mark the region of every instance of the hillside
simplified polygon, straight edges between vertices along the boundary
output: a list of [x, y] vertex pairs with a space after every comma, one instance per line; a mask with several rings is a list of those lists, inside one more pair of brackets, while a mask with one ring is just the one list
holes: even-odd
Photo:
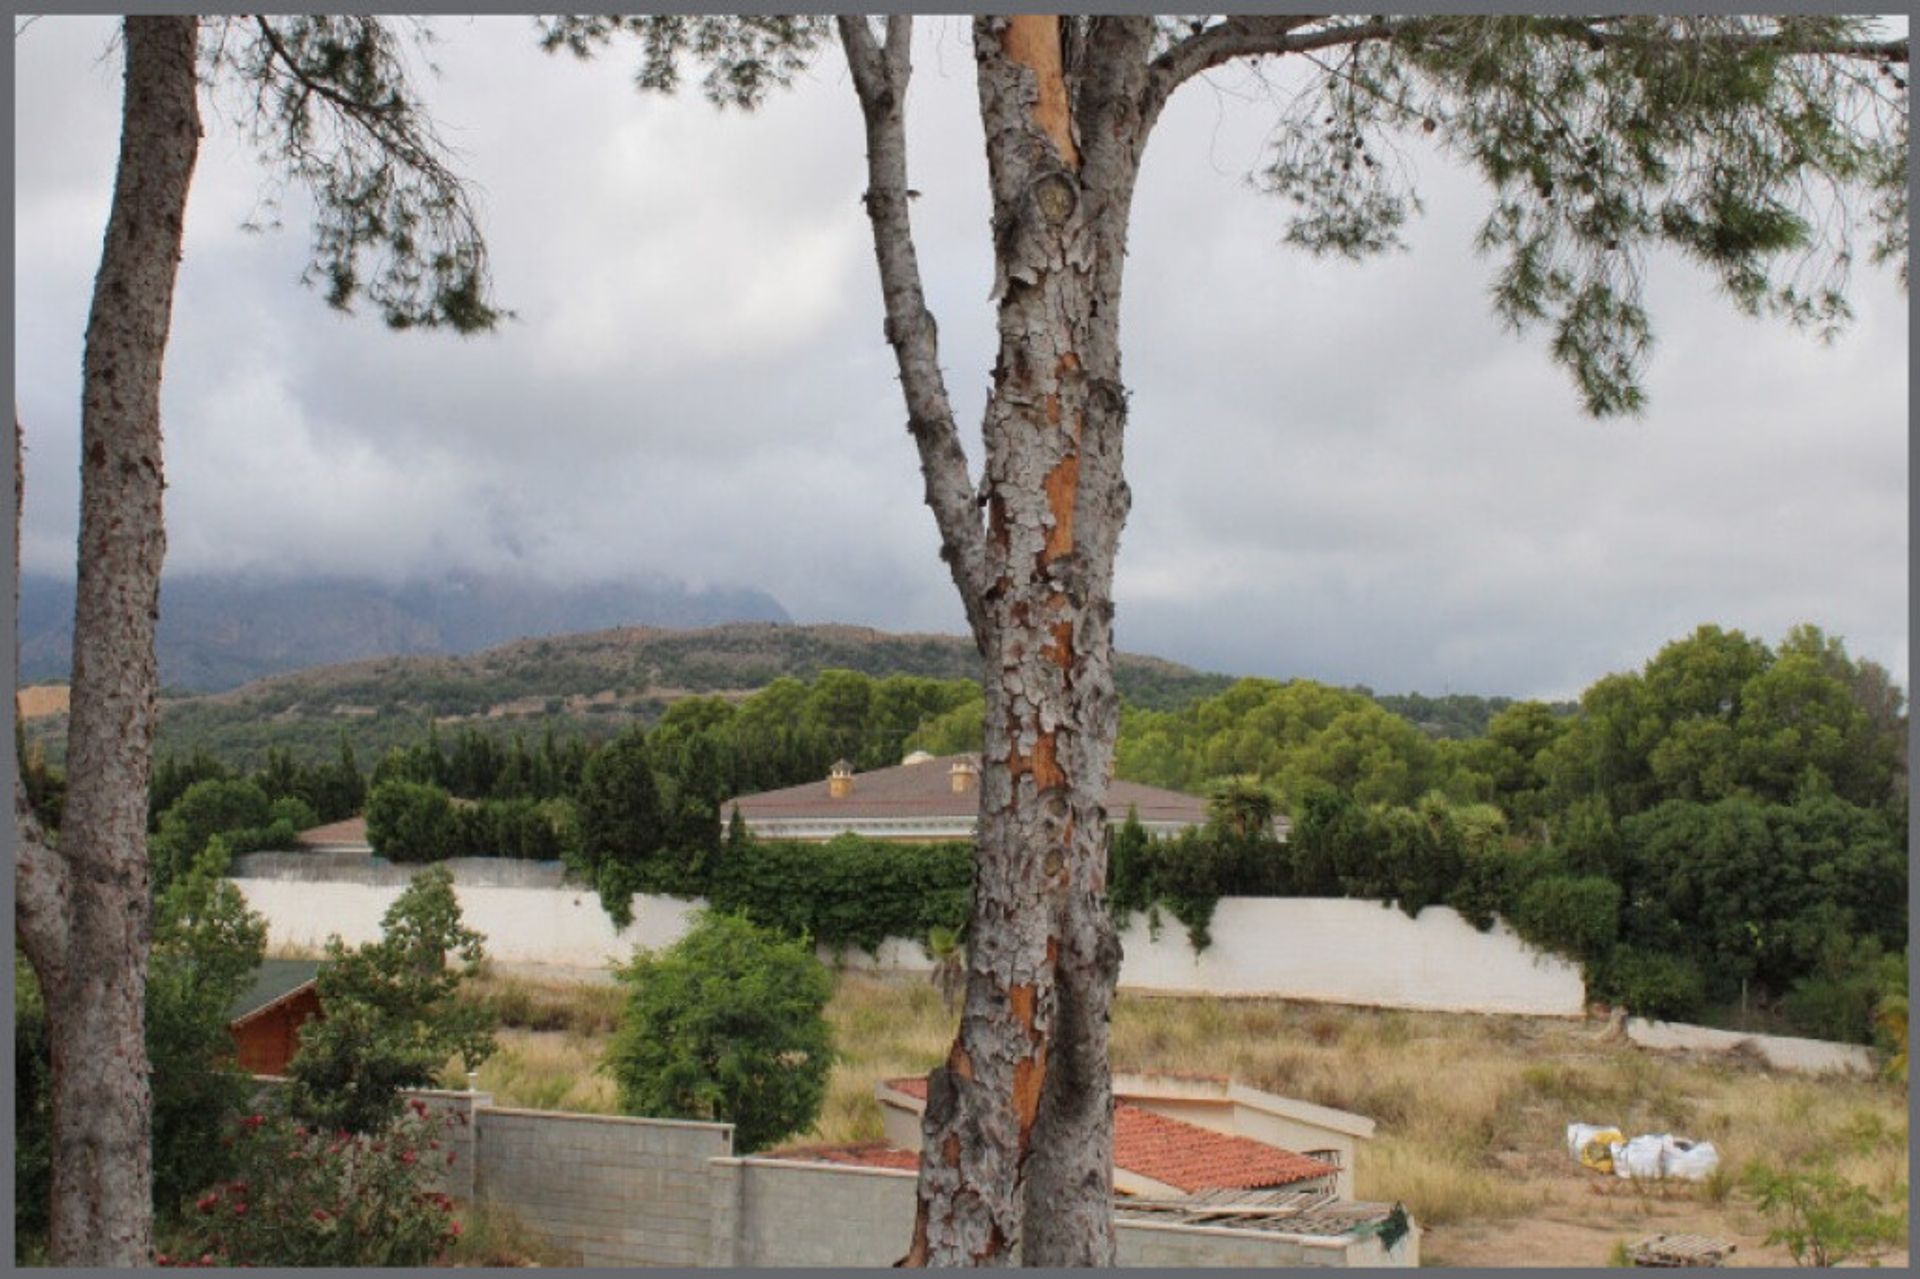
[[[829, 668], [849, 669], [876, 676], [900, 674], [949, 679], [979, 677], [979, 660], [969, 640], [948, 635], [898, 634], [845, 625], [798, 626], [754, 621], [687, 630], [639, 626], [518, 640], [469, 655], [378, 657], [275, 675], [225, 692], [164, 698], [159, 750], [185, 753], [200, 746], [228, 760], [259, 762], [268, 747], [291, 747], [304, 754], [334, 750], [343, 730], [364, 765], [388, 747], [418, 740], [430, 722], [470, 722], [535, 737], [547, 729], [604, 738], [635, 722], [650, 723], [675, 699], [700, 694], [742, 696], [785, 675], [806, 680]], [[1153, 657], [1122, 654], [1115, 661], [1120, 693], [1131, 703], [1165, 710], [1226, 688], [1232, 680]], [[28, 734], [56, 764], [63, 755], [64, 716], [35, 722]]]
[[[560, 586], [507, 576], [468, 575], [395, 585], [354, 578], [325, 577], [267, 581], [240, 577], [170, 576], [163, 582], [157, 644], [163, 688], [196, 692], [229, 690], [276, 673], [393, 654], [465, 655], [524, 636], [587, 631], [612, 626], [698, 627], [733, 621], [787, 621], [785, 610], [774, 598], [756, 590], [715, 588], [695, 591], [675, 581], [651, 580]], [[19, 637], [22, 681], [66, 678], [70, 658], [74, 584], [45, 575], [26, 575], [21, 584]]]

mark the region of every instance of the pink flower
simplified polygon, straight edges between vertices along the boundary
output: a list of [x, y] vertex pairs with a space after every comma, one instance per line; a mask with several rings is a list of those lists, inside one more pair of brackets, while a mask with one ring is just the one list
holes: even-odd
[[161, 1266], [168, 1266], [172, 1264], [170, 1257], [164, 1253], [156, 1253], [155, 1260], [156, 1265]]
[[232, 1206], [233, 1213], [237, 1216], [244, 1216], [248, 1211], [248, 1205], [243, 1202], [235, 1202]]
[[456, 1156], [454, 1151], [447, 1151], [446, 1163], [450, 1166], [454, 1164]]
[[246, 1116], [241, 1122], [243, 1126], [249, 1129], [257, 1129], [265, 1123], [265, 1117], [257, 1113]]
[[409, 1105], [415, 1114], [423, 1118], [428, 1114], [428, 1108], [424, 1102], [416, 1098], [409, 1101]]
[[416, 1152], [411, 1149], [407, 1149], [401, 1154], [400, 1161], [405, 1165], [413, 1165], [417, 1159]]
[[457, 1220], [450, 1223], [450, 1229], [451, 1233], [454, 1237], [458, 1237], [461, 1233], [461, 1223]]
[[196, 1201], [196, 1209], [202, 1213], [207, 1213], [212, 1211], [219, 1201], [219, 1196], [217, 1192], [209, 1192]]
[[330, 1219], [330, 1215], [326, 1210], [319, 1208], [315, 1208], [310, 1215], [315, 1222], [324, 1223]]

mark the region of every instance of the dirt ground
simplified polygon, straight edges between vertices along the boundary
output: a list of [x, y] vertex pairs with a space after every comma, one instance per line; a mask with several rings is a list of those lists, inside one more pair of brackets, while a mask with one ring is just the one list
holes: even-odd
[[[1443, 1267], [1560, 1266], [1607, 1267], [1617, 1244], [1630, 1244], [1653, 1234], [1698, 1234], [1726, 1240], [1737, 1246], [1727, 1266], [1792, 1266], [1792, 1259], [1784, 1247], [1765, 1245], [1767, 1225], [1758, 1214], [1735, 1200], [1712, 1202], [1695, 1186], [1641, 1189], [1612, 1177], [1540, 1158], [1527, 1160], [1529, 1180], [1540, 1188], [1541, 1201], [1531, 1215], [1492, 1223], [1468, 1222], [1425, 1229], [1421, 1244], [1422, 1265]], [[1878, 1258], [1881, 1267], [1907, 1268], [1909, 1252], [1902, 1250]]]

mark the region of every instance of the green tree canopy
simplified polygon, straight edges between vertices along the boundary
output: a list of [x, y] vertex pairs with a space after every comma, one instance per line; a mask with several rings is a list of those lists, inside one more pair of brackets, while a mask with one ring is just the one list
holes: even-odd
[[363, 1133], [376, 1131], [399, 1113], [399, 1089], [433, 1085], [449, 1059], [457, 1056], [468, 1071], [476, 1068], [496, 1049], [492, 1010], [454, 997], [461, 982], [475, 973], [484, 957], [483, 938], [464, 924], [450, 873], [441, 867], [420, 872], [384, 914], [382, 939], [349, 950], [337, 937], [330, 938], [317, 984], [324, 1017], [303, 1028], [300, 1048], [289, 1065], [289, 1103], [297, 1115], [322, 1127]]
[[706, 911], [682, 939], [662, 952], [639, 951], [619, 975], [628, 988], [627, 1005], [603, 1067], [618, 1083], [621, 1109], [628, 1114], [732, 1122], [736, 1149], [748, 1154], [810, 1127], [819, 1113], [834, 1055], [824, 1010], [833, 990], [830, 976], [806, 943], [763, 930], [738, 917]]

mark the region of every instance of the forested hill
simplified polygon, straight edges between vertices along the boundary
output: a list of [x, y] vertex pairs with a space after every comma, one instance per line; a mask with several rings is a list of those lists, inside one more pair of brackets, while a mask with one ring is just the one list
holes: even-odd
[[[754, 690], [786, 675], [808, 681], [825, 669], [843, 669], [873, 676], [908, 675], [940, 679], [979, 678], [979, 660], [969, 640], [950, 635], [890, 633], [856, 626], [736, 623], [695, 629], [637, 626], [516, 641], [463, 657], [397, 657], [328, 666], [273, 677], [205, 700], [223, 704], [245, 704], [256, 714], [327, 705], [348, 708], [347, 713], [414, 707], [442, 716], [514, 713], [529, 699], [618, 706], [645, 714], [647, 702], [665, 703], [686, 695]], [[1229, 676], [1204, 674], [1161, 658], [1120, 654], [1115, 663], [1121, 693], [1133, 704], [1168, 709], [1229, 686]]]
[[[698, 627], [733, 621], [788, 621], [778, 601], [758, 589], [695, 589], [664, 579], [562, 586], [506, 576], [470, 574], [396, 585], [348, 577], [299, 578], [275, 581], [219, 576], [170, 576], [163, 582], [157, 647], [163, 687], [206, 693], [235, 688], [268, 675], [392, 654], [464, 655], [523, 637], [631, 625]], [[26, 681], [66, 678], [72, 646], [73, 585], [69, 580], [29, 574], [21, 582], [20, 617], [21, 675]]]
[[[635, 626], [518, 640], [462, 656], [420, 654], [379, 657], [282, 673], [219, 693], [164, 696], [159, 749], [185, 754], [202, 747], [234, 766], [257, 767], [269, 747], [286, 747], [305, 757], [332, 756], [343, 732], [363, 760], [421, 739], [430, 721], [473, 724], [495, 736], [557, 734], [603, 739], [634, 723], [652, 724], [675, 700], [714, 693], [736, 699], [786, 676], [810, 682], [823, 670], [851, 670], [877, 679], [902, 675], [944, 680], [978, 679], [980, 663], [969, 641], [953, 635], [891, 633], [848, 625], [798, 625], [758, 622], [685, 629]], [[1226, 691], [1235, 680], [1155, 657], [1122, 653], [1116, 657], [1116, 678], [1123, 700], [1134, 711], [1177, 711]], [[1476, 737], [1509, 700], [1457, 695], [1432, 699], [1414, 694], [1374, 698], [1434, 738]], [[63, 717], [33, 721], [28, 732], [53, 762], [63, 760]]]
[[[498, 734], [580, 733], [602, 739], [634, 723], [653, 723], [673, 701], [700, 694], [744, 695], [785, 676], [810, 681], [823, 670], [846, 669], [873, 676], [905, 675], [942, 679], [978, 679], [980, 662], [970, 642], [958, 636], [890, 633], [846, 625], [792, 625], [758, 622], [685, 629], [635, 626], [515, 641], [465, 656], [421, 655], [373, 658], [275, 675], [222, 693], [163, 697], [160, 750], [186, 753], [203, 747], [234, 765], [257, 766], [269, 747], [286, 747], [308, 756], [333, 753], [343, 730], [363, 759], [376, 759], [388, 746], [413, 744], [431, 721], [465, 721]], [[1131, 705], [1172, 710], [1227, 688], [1233, 680], [1153, 657], [1121, 654], [1115, 662], [1120, 693]], [[63, 759], [63, 718], [35, 722], [28, 730], [53, 762]]]

